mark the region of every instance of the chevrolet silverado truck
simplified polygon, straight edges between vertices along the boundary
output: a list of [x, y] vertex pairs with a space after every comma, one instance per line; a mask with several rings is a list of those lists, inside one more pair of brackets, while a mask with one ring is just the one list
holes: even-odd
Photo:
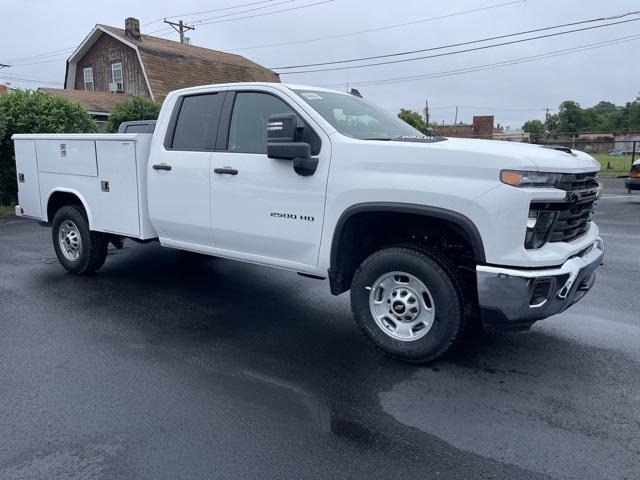
[[592, 216], [600, 191], [598, 162], [585, 153], [569, 149], [491, 141], [425, 136], [388, 112], [353, 94], [312, 87], [265, 83], [242, 83], [187, 88], [167, 95], [153, 133], [94, 134], [19, 134], [14, 136], [19, 194], [16, 215], [32, 218], [52, 228], [53, 247], [61, 265], [73, 274], [89, 274], [104, 265], [108, 244], [126, 238], [141, 242], [157, 240], [162, 246], [284, 269], [317, 279], [326, 279], [334, 296], [350, 290], [352, 310], [357, 325], [376, 347], [391, 357], [411, 362], [430, 362], [445, 353], [477, 318], [489, 329], [526, 330], [536, 321], [563, 311], [584, 296], [594, 283], [596, 269], [603, 263], [604, 247]]

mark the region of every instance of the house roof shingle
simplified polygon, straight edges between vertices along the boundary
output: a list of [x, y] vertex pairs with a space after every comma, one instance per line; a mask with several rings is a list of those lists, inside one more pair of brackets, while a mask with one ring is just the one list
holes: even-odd
[[113, 109], [115, 103], [131, 97], [130, 95], [102, 92], [96, 92], [80, 90], [75, 90], [41, 87], [40, 90], [52, 95], [64, 98], [71, 101], [79, 103], [85, 109], [90, 112], [110, 113]]
[[163, 100], [170, 91], [191, 86], [218, 83], [253, 81], [264, 82], [279, 82], [279, 76], [274, 72], [242, 56], [209, 49], [142, 34], [139, 40], [126, 35], [124, 29], [103, 25], [97, 26], [107, 31], [124, 41], [136, 46], [138, 51], [152, 91], [155, 99], [159, 101]]

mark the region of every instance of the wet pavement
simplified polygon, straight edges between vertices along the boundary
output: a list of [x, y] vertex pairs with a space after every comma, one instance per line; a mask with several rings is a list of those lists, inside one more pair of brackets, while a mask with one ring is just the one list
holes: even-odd
[[640, 194], [626, 195], [621, 180], [609, 181], [596, 217], [607, 247], [606, 263], [593, 290], [569, 311], [535, 325], [529, 333], [486, 336], [429, 366], [412, 366], [386, 359], [373, 350], [352, 324], [347, 295], [331, 297], [327, 282], [303, 278], [291, 273], [128, 242], [123, 250], [111, 252], [104, 268], [90, 277], [69, 276], [56, 262], [48, 230], [27, 219], [0, 219], [0, 479], [115, 478], [374, 478], [637, 479], [640, 468], [640, 317], [637, 299], [640, 285]]

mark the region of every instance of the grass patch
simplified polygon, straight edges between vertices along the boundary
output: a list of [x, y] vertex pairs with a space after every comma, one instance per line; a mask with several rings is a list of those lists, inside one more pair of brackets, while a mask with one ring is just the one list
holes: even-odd
[[[611, 156], [606, 153], [597, 153], [592, 155], [601, 163], [601, 175], [606, 176], [613, 176], [625, 174], [628, 174], [631, 166], [631, 155], [617, 156]], [[610, 163], [611, 169], [607, 168]], [[635, 159], [639, 159], [637, 155]]]
[[15, 208], [14, 206], [10, 206], [0, 205], [0, 217], [4, 217], [11, 216], [15, 215]]

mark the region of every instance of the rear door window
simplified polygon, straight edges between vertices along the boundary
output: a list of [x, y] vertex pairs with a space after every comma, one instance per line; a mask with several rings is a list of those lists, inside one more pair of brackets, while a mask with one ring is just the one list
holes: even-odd
[[176, 150], [213, 150], [218, 128], [224, 95], [220, 93], [210, 93], [206, 94], [187, 96], [182, 99], [169, 148]]

